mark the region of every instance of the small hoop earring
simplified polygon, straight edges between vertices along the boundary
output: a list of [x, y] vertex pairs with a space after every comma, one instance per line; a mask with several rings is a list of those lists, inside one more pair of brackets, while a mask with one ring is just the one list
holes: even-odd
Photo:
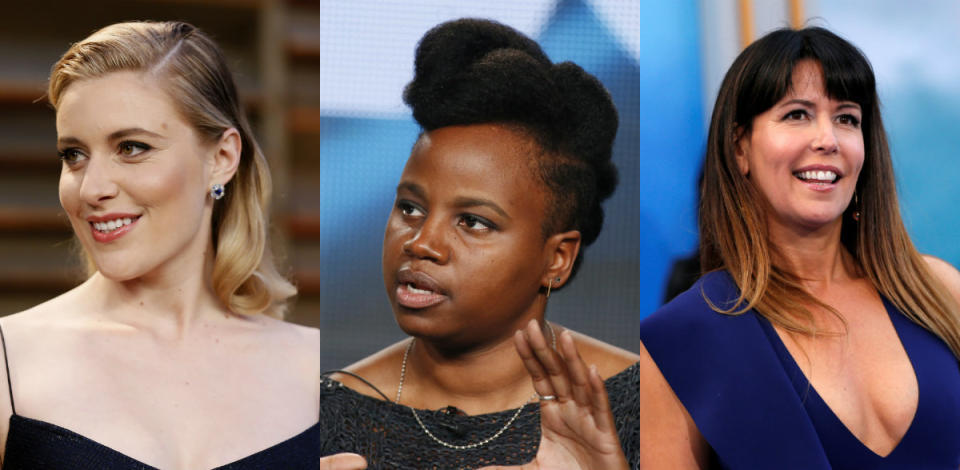
[[225, 187], [221, 184], [217, 183], [213, 184], [210, 190], [210, 196], [215, 200], [219, 200], [223, 198], [225, 194]]

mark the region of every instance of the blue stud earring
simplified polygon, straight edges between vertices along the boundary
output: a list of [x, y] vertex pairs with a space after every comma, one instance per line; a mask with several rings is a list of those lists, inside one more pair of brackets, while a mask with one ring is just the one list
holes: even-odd
[[223, 198], [225, 194], [225, 189], [222, 184], [216, 183], [211, 187], [210, 192], [210, 196], [215, 200], [219, 200]]

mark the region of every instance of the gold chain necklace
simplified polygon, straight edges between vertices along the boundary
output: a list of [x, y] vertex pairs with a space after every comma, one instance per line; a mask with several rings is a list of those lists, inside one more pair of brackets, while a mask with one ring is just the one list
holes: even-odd
[[[437, 443], [445, 447], [457, 450], [467, 450], [483, 446], [496, 439], [506, 431], [519, 416], [526, 404], [530, 402], [539, 395], [535, 392], [531, 397], [523, 403], [505, 424], [494, 434], [480, 441], [474, 443], [463, 445], [452, 444], [442, 440], [434, 435], [426, 426], [421, 419], [414, 407], [408, 406], [418, 424], [427, 436]], [[411, 338], [403, 356], [399, 383], [395, 402], [399, 404], [402, 392], [406, 372], [408, 357], [416, 338]], [[553, 327], [549, 322], [545, 322], [550, 333], [551, 337], [551, 348], [556, 351], [556, 336]]]

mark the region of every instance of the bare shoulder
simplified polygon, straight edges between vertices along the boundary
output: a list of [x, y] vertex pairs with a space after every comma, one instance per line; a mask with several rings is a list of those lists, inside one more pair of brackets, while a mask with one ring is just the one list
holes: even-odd
[[[403, 353], [409, 341], [404, 339], [387, 347], [344, 368], [344, 370], [357, 376], [341, 373], [333, 373], [330, 378], [339, 382], [358, 393], [379, 399], [384, 399], [371, 385], [388, 396], [390, 391], [395, 390], [399, 382], [399, 372], [401, 365]], [[355, 376], [363, 377], [363, 381]]]
[[314, 352], [318, 350], [320, 339], [320, 330], [314, 327], [305, 326], [264, 315], [260, 315], [255, 319], [262, 327], [279, 341], [284, 342], [293, 341], [296, 345], [311, 347]]
[[62, 326], [63, 319], [68, 318], [62, 313], [70, 306], [70, 300], [73, 290], [23, 311], [5, 316], [0, 319], [0, 329], [3, 335], [3, 346], [0, 350], [0, 367], [3, 371], [0, 375], [0, 407], [0, 456], [5, 455], [5, 445], [9, 428], [9, 418], [13, 412], [12, 402], [9, 391], [10, 371], [8, 367], [14, 366], [31, 354], [23, 348], [31, 349], [30, 345], [35, 345], [38, 341], [30, 341], [39, 334], [50, 334], [54, 327]]
[[586, 363], [595, 365], [602, 379], [606, 379], [617, 374], [635, 363], [640, 359], [640, 355], [569, 329], [572, 334], [579, 352]]
[[79, 287], [78, 287], [64, 293], [23, 311], [4, 316], [0, 321], [4, 329], [11, 329], [35, 327], [42, 327], [72, 323], [70, 320], [76, 320], [77, 299]]
[[[266, 362], [274, 365], [272, 369], [273, 373], [283, 374], [287, 377], [301, 377], [305, 382], [318, 384], [321, 372], [321, 334], [319, 329], [296, 324], [264, 315], [258, 315], [244, 320], [252, 323], [232, 331], [238, 332], [238, 341], [234, 344], [245, 349], [256, 343], [256, 362], [261, 363]], [[278, 367], [281, 363], [285, 367]]]
[[929, 255], [922, 255], [933, 274], [938, 277], [955, 299], [960, 305], [960, 272], [953, 266], [949, 263], [939, 258]]
[[641, 343], [638, 365], [640, 379], [639, 402], [641, 403], [639, 444], [641, 459], [641, 469], [694, 469], [707, 468], [709, 457], [709, 447], [697, 428], [694, 421], [665, 378], [651, 356]]

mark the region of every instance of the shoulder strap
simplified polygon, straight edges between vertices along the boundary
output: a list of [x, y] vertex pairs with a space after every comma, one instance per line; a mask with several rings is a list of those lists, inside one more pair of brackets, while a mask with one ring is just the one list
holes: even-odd
[[793, 385], [764, 333], [755, 313], [751, 311], [738, 315], [725, 315], [714, 312], [703, 298], [708, 297], [716, 305], [726, 307], [739, 296], [736, 285], [725, 271], [707, 274], [691, 288], [642, 322], [640, 328], [641, 340], [671, 387], [692, 417], [698, 428], [726, 468], [767, 468], [776, 460], [779, 469], [829, 469], [830, 465], [815, 429]]
[[348, 375], [353, 377], [359, 380], [368, 386], [380, 395], [385, 400], [383, 401], [392, 402], [385, 394], [374, 385], [370, 382], [361, 376], [352, 372], [344, 370], [335, 369], [326, 371], [321, 374], [323, 376], [327, 376], [334, 373], [340, 373]]
[[0, 327], [0, 345], [2, 345], [4, 360], [5, 369], [8, 387], [8, 389], [12, 414], [16, 415], [15, 407], [14, 402], [14, 396], [12, 390], [12, 384], [10, 376], [8, 356], [5, 342], [5, 338], [3, 332], [2, 327]]

